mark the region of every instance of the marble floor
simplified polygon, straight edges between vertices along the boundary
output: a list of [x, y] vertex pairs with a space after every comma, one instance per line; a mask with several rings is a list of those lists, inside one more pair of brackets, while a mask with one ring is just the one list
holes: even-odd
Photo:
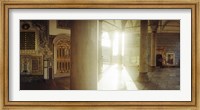
[[45, 80], [44, 81], [43, 76], [21, 76], [21, 80], [22, 79], [20, 83], [20, 90], [69, 90], [70, 88], [70, 77], [62, 77], [53, 79]]
[[[138, 67], [123, 66], [115, 65], [104, 65], [103, 68], [103, 73], [98, 76], [99, 81], [98, 82], [98, 90], [180, 90], [180, 68], [158, 68], [153, 72], [147, 72], [149, 73], [143, 75], [139, 75], [138, 68]], [[44, 81], [43, 76], [28, 76], [28, 79], [27, 76], [21, 76], [20, 89], [21, 90], [69, 90], [70, 88], [70, 77], [54, 78], [56, 79], [49, 80], [45, 80]]]
[[148, 73], [143, 75], [139, 75], [138, 68], [139, 67], [132, 67], [124, 66], [120, 67], [117, 65], [104, 65], [103, 69], [103, 73], [99, 75], [98, 90], [179, 90], [180, 88], [180, 68], [156, 68], [154, 72], [148, 72]]

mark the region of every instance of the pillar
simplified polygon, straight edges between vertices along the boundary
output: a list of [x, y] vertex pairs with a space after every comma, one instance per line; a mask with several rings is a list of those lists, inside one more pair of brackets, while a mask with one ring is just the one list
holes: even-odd
[[150, 20], [151, 30], [152, 30], [151, 37], [151, 56], [150, 54], [151, 58], [150, 62], [151, 70], [149, 71], [154, 71], [154, 70], [156, 66], [156, 36], [158, 25], [158, 21], [156, 20], [152, 20], [151, 22]]
[[54, 74], [56, 74], [57, 70], [57, 51], [58, 51], [54, 43], [54, 63], [53, 61], [54, 65], [54, 69], [52, 70], [54, 70]]
[[70, 84], [70, 89], [75, 90], [97, 90], [97, 86], [98, 64], [98, 60], [99, 56], [98, 51], [98, 40], [99, 32], [98, 28], [99, 26], [99, 22], [96, 20], [75, 20], [77, 21], [73, 21], [72, 25], [71, 34], [71, 61], [72, 65], [71, 69]]
[[148, 38], [147, 40], [148, 32], [148, 21], [146, 20], [141, 20], [140, 25], [140, 57], [139, 72], [139, 81], [147, 81], [148, 79], [147, 75], [148, 69], [148, 49], [147, 51], [148, 41], [147, 42]]
[[152, 70], [153, 71], [156, 65], [156, 54], [155, 56], [156, 52], [155, 54], [156, 50], [156, 31], [152, 31], [151, 38], [151, 63], [150, 63]]
[[[98, 63], [98, 77], [103, 71], [103, 62], [102, 49], [102, 45], [101, 47], [102, 42], [101, 39], [102, 41], [103, 28], [102, 30], [103, 22], [102, 20], [99, 20], [99, 25], [98, 23], [99, 28], [98, 29], [98, 33], [99, 35], [97, 39], [98, 41], [98, 48], [97, 46], [98, 52], [98, 60], [99, 58]], [[97, 80], [99, 80], [98, 78]]]
[[141, 20], [140, 36], [140, 62], [139, 71], [141, 74], [149, 72], [148, 71], [148, 59], [147, 46], [148, 42], [147, 41], [148, 27], [148, 21], [146, 20]]

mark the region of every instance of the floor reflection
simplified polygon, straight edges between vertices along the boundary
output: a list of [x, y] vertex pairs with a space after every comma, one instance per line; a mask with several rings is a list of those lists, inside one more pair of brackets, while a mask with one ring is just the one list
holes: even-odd
[[133, 79], [128, 72], [125, 66], [121, 65], [113, 64], [115, 65], [110, 65], [104, 64], [103, 67], [103, 73], [101, 75], [100, 79], [98, 83], [98, 90], [138, 90], [138, 89], [134, 83]]
[[[116, 64], [114, 65], [105, 65], [107, 64], [103, 65], [103, 70], [102, 74], [99, 75], [98, 90], [180, 90], [180, 68], [156, 68], [154, 72], [149, 72], [144, 76], [139, 75], [138, 68], [139, 67], [129, 66], [121, 66]], [[144, 80], [139, 80], [141, 78]]]

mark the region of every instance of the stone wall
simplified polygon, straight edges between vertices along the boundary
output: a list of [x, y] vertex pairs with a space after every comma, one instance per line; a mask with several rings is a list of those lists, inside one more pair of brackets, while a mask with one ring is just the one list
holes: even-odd
[[178, 33], [161, 33], [157, 34], [157, 54], [160, 54], [158, 53], [163, 52], [163, 54], [167, 55], [167, 53], [174, 53], [175, 55], [175, 65], [179, 65], [180, 63], [180, 34]]

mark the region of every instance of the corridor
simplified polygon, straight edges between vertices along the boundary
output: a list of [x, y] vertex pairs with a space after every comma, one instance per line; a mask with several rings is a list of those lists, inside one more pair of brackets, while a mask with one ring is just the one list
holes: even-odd
[[180, 56], [180, 20], [113, 20], [107, 20], [21, 20], [20, 23], [20, 90], [180, 90], [180, 65], [181, 61]]

